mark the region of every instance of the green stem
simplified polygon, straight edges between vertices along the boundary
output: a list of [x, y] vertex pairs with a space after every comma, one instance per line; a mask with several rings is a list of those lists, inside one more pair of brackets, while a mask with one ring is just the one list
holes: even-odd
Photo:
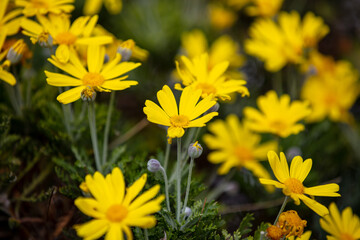
[[189, 195], [191, 182], [192, 170], [194, 163], [194, 158], [191, 157], [189, 169], [188, 176], [186, 191], [186, 192], [183, 208], [183, 212], [185, 212], [185, 208], [186, 208]]
[[272, 78], [273, 82], [273, 88], [277, 93], [279, 96], [282, 95], [283, 91], [282, 82], [282, 75], [281, 77], [282, 72], [280, 71], [276, 73], [275, 72], [273, 79]]
[[167, 209], [170, 213], [171, 211], [170, 205], [169, 194], [168, 189], [169, 189], [168, 185], [168, 181], [166, 172], [164, 168], [162, 167], [161, 166], [160, 170], [162, 173], [164, 178], [165, 186], [165, 193], [166, 199]]
[[171, 144], [168, 143], [166, 139], [166, 149], [164, 163], [164, 170], [166, 173], [168, 164], [169, 159], [170, 151]]
[[[68, 135], [71, 141], [73, 141], [74, 138], [73, 137], [72, 130], [69, 117], [72, 115], [71, 110], [71, 103], [67, 104], [61, 104], [64, 117], [64, 124]], [[60, 94], [64, 91], [63, 90], [60, 86], [59, 90]]]
[[16, 115], [21, 116], [21, 110], [19, 104], [18, 104], [16, 96], [14, 87], [13, 87], [6, 83], [6, 86], [5, 84], [8, 94], [9, 94], [10, 102], [12, 106], [15, 111]]
[[102, 154], [102, 164], [105, 164], [107, 160], [108, 144], [109, 131], [110, 129], [111, 119], [115, 97], [115, 91], [112, 91], [110, 97], [109, 107], [108, 109], [106, 123], [104, 133], [103, 149]]
[[288, 196], [287, 197], [286, 195], [283, 203], [277, 216], [275, 220], [273, 225], [276, 225], [277, 222], [281, 213], [282, 213], [286, 205], [288, 200]]
[[90, 130], [91, 137], [95, 159], [96, 167], [99, 172], [102, 172], [102, 169], [100, 161], [100, 157], [97, 139], [96, 123], [96, 119], [94, 102], [89, 102], [88, 105], [88, 115]]
[[181, 204], [181, 138], [177, 138], [177, 161], [176, 168], [177, 184], [177, 188], [176, 186], [177, 192], [177, 201], [176, 218], [179, 223], [180, 223]]
[[144, 234], [145, 240], [148, 240], [149, 239], [148, 234], [148, 230], [146, 229], [144, 229]]

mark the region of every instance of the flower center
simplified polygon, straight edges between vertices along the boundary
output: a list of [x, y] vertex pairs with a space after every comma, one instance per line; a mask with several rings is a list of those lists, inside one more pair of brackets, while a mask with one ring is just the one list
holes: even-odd
[[235, 148], [235, 154], [237, 157], [239, 161], [239, 162], [243, 163], [248, 160], [252, 160], [253, 159], [253, 155], [251, 151], [249, 149], [242, 146], [239, 146]]
[[118, 204], [117, 204], [110, 206], [106, 213], [106, 218], [112, 222], [120, 222], [124, 219], [125, 219], [128, 213], [128, 212], [127, 208], [122, 205]]
[[46, 0], [45, 1], [43, 0], [32, 0], [31, 3], [34, 9], [35, 8], [48, 8], [48, 4]]
[[347, 233], [342, 233], [340, 237], [340, 240], [355, 240], [355, 238], [349, 234]]
[[172, 126], [177, 127], [184, 127], [188, 126], [190, 122], [187, 116], [181, 115], [175, 115], [170, 118], [170, 122]]
[[62, 32], [57, 35], [55, 39], [56, 39], [56, 41], [59, 45], [63, 44], [67, 45], [71, 45], [74, 44], [77, 39], [77, 37], [73, 34], [70, 32]]
[[196, 87], [196, 89], [201, 89], [203, 94], [208, 94], [206, 95], [214, 94], [216, 93], [216, 89], [213, 85], [206, 83], [199, 83]]
[[82, 79], [84, 85], [93, 87], [100, 86], [102, 85], [105, 80], [103, 76], [101, 74], [97, 73], [87, 72]]
[[333, 94], [328, 94], [326, 95], [324, 100], [326, 105], [328, 106], [332, 106], [336, 105], [337, 101], [336, 95], [335, 97]]
[[304, 187], [302, 183], [297, 179], [293, 178], [287, 178], [289, 179], [285, 180], [284, 184], [287, 190], [289, 190], [290, 193], [303, 194], [304, 192]]
[[271, 128], [276, 130], [276, 132], [282, 132], [286, 129], [286, 125], [283, 121], [277, 120], [276, 120], [272, 122], [271, 121], [270, 126]]

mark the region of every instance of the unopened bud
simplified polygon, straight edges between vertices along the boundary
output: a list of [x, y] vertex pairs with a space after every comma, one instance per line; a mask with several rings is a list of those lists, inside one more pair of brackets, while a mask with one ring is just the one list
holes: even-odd
[[192, 158], [196, 158], [200, 157], [203, 151], [203, 148], [202, 147], [198, 142], [197, 140], [195, 143], [190, 144], [189, 148], [188, 149], [188, 155]]
[[220, 107], [219, 103], [215, 102], [217, 103], [205, 112], [207, 113], [218, 112], [218, 111]]
[[150, 159], [147, 164], [147, 169], [151, 172], [155, 172], [159, 171], [162, 167], [159, 161], [155, 159]]
[[302, 154], [302, 152], [300, 148], [295, 146], [292, 147], [291, 147], [286, 151], [286, 155], [287, 159], [291, 159], [290, 160], [294, 158], [296, 156], [301, 156]]
[[192, 213], [192, 212], [191, 208], [187, 207], [186, 207], [184, 211], [184, 213], [186, 217], [190, 217]]
[[53, 39], [51, 35], [47, 32], [43, 32], [38, 36], [37, 41], [41, 47], [49, 47], [53, 46]]
[[19, 62], [23, 55], [23, 53], [25, 49], [26, 45], [23, 39], [21, 39], [17, 41], [16, 42], [13, 46], [11, 46], [7, 53], [6, 58], [12, 63], [10, 64], [14, 64], [18, 62]]
[[86, 88], [82, 90], [81, 95], [81, 99], [84, 101], [90, 102], [95, 100], [96, 96], [96, 92], [93, 88], [89, 87], [86, 87]]
[[121, 56], [121, 62], [128, 61], [132, 55], [132, 51], [135, 45], [135, 42], [131, 39], [130, 39], [121, 43], [117, 50], [117, 51]]

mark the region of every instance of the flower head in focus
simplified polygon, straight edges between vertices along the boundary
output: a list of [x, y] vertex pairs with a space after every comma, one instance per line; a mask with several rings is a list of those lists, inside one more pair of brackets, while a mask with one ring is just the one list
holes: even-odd
[[76, 53], [71, 51], [70, 55], [69, 62], [65, 63], [60, 62], [54, 55], [48, 60], [55, 66], [72, 76], [45, 71], [47, 83], [53, 86], [73, 86], [75, 87], [61, 94], [57, 97], [58, 102], [65, 104], [78, 100], [83, 95], [87, 98], [91, 98], [95, 91], [100, 91], [123, 90], [139, 83], [137, 81], [129, 80], [124, 80], [129, 76], [121, 76], [141, 65], [140, 63], [126, 62], [120, 62], [122, 57], [118, 54], [116, 58], [111, 61], [104, 64], [105, 48], [97, 45], [89, 45], [87, 52], [87, 56], [92, 56], [87, 58], [87, 69], [85, 69]]
[[257, 132], [272, 133], [284, 138], [292, 134], [297, 134], [304, 129], [304, 125], [297, 122], [302, 120], [310, 114], [311, 110], [308, 103], [306, 102], [295, 100], [297, 101], [290, 102], [290, 96], [286, 94], [282, 95], [279, 99], [275, 91], [271, 90], [264, 96], [258, 97], [257, 102], [260, 111], [248, 106], [244, 109], [245, 121], [250, 129]]
[[323, 20], [319, 17], [314, 16], [314, 14], [310, 12], [305, 15], [303, 22], [301, 22], [300, 15], [294, 11], [290, 13], [284, 12], [279, 13], [278, 22], [276, 22], [270, 18], [263, 18], [256, 20], [254, 24], [250, 27], [250, 39], [245, 40], [245, 49], [248, 54], [255, 56], [265, 62], [265, 68], [269, 71], [275, 72], [279, 70], [289, 63], [298, 64], [302, 63], [304, 58], [305, 49], [310, 48], [315, 48], [319, 40], [325, 36], [329, 32], [329, 28], [324, 24]]
[[259, 179], [262, 184], [275, 186], [277, 188], [281, 188], [284, 194], [291, 197], [298, 206], [301, 200], [311, 209], [319, 215], [324, 216], [330, 213], [326, 207], [314, 200], [313, 196], [320, 196], [339, 197], [340, 195], [337, 191], [339, 190], [339, 186], [334, 183], [326, 184], [308, 188], [303, 185], [303, 182], [311, 170], [312, 164], [312, 160], [310, 159], [303, 160], [301, 156], [297, 156], [293, 158], [289, 169], [286, 158], [283, 152], [280, 153], [280, 159], [274, 151], [268, 151], [268, 161], [273, 172], [278, 181], [262, 178]]
[[97, 14], [100, 12], [102, 4], [104, 4], [106, 8], [109, 12], [111, 14], [117, 14], [121, 12], [122, 8], [122, 0], [85, 0], [84, 10], [83, 8], [83, 10], [85, 15], [92, 15]]
[[51, 14], [47, 17], [39, 15], [37, 17], [39, 24], [32, 20], [27, 19], [23, 21], [21, 25], [24, 29], [23, 34], [30, 36], [33, 43], [40, 41], [41, 42], [47, 42], [50, 36], [54, 45], [58, 45], [55, 55], [59, 61], [66, 63], [69, 59], [70, 51], [81, 45], [104, 45], [112, 42], [112, 38], [108, 36], [91, 36], [93, 30], [99, 17], [96, 15], [92, 17], [87, 16], [77, 18], [71, 25], [70, 16], [65, 14], [59, 15]]
[[156, 104], [150, 100], [146, 100], [143, 110], [147, 117], [148, 121], [165, 126], [169, 127], [167, 131], [170, 144], [172, 138], [179, 138], [183, 136], [186, 128], [197, 127], [202, 127], [215, 116], [217, 116], [218, 112], [213, 112], [205, 114], [204, 113], [217, 103], [213, 99], [211, 95], [198, 102], [202, 92], [191, 87], [186, 87], [183, 91], [180, 98], [179, 109], [174, 96], [170, 88], [166, 84], [157, 94], [157, 98], [160, 104], [161, 108]]
[[209, 150], [215, 150], [208, 155], [208, 160], [214, 164], [222, 163], [222, 166], [218, 170], [218, 174], [227, 174], [232, 167], [242, 168], [243, 167], [249, 170], [257, 177], [270, 178], [270, 176], [266, 169], [258, 162], [266, 159], [267, 152], [271, 150], [276, 150], [278, 146], [276, 141], [271, 141], [261, 144], [260, 143], [261, 139], [260, 135], [251, 132], [247, 127], [240, 123], [238, 117], [235, 115], [228, 115], [226, 121], [218, 120], [208, 125], [208, 130], [213, 134], [206, 134], [203, 138]]
[[360, 93], [360, 86], [358, 82], [358, 73], [350, 63], [346, 61], [334, 61], [334, 59], [324, 56], [318, 53], [310, 54], [310, 66], [315, 69], [315, 74], [309, 76], [302, 87], [301, 94], [301, 98], [309, 102], [313, 110], [306, 120], [310, 122], [318, 122], [328, 117], [333, 121], [339, 122], [345, 122], [349, 123], [353, 122], [353, 117], [350, 110]]
[[101, 173], [97, 172], [92, 176], [88, 174], [85, 179], [86, 187], [93, 197], [78, 197], [75, 201], [75, 205], [85, 214], [95, 219], [86, 223], [75, 226], [78, 236], [88, 239], [97, 239], [106, 234], [105, 239], [124, 239], [124, 233], [127, 239], [132, 240], [133, 236], [130, 227], [151, 228], [156, 225], [156, 218], [150, 214], [158, 212], [161, 208], [161, 203], [164, 199], [163, 195], [156, 197], [160, 189], [160, 185], [156, 185], [140, 195], [139, 194], [143, 189], [148, 176], [144, 174], [128, 188], [125, 187], [125, 183], [123, 175], [120, 169], [116, 167], [105, 178]]
[[341, 214], [335, 203], [331, 203], [329, 207], [330, 214], [325, 216], [320, 220], [320, 224], [323, 229], [331, 235], [326, 236], [328, 240], [356, 240], [360, 239], [360, 220], [358, 216], [353, 213], [352, 208], [348, 207], [343, 210]]
[[73, 6], [74, 0], [15, 0], [16, 7], [17, 6], [18, 6], [22, 8], [22, 12], [25, 16], [29, 17], [37, 15], [45, 15], [49, 13], [58, 14], [65, 13], [69, 13], [73, 11], [75, 7]]
[[[196, 89], [201, 89], [201, 96], [204, 98], [211, 95], [216, 99], [220, 98], [222, 100], [231, 100], [230, 93], [239, 93], [243, 96], [249, 95], [248, 89], [244, 86], [247, 82], [245, 80], [231, 79], [224, 74], [229, 66], [229, 61], [224, 61], [217, 64], [210, 69], [208, 68], [209, 64], [209, 60], [208, 55], [205, 53], [191, 60], [185, 56], [181, 56], [180, 59], [181, 62], [176, 61], [177, 71], [179, 75], [184, 86], [190, 86]], [[175, 87], [178, 91], [183, 89], [180, 84], [176, 84]]]

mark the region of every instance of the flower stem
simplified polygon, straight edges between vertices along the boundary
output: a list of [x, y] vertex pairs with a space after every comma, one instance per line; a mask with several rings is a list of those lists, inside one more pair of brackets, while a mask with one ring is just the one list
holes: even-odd
[[164, 170], [166, 173], [167, 169], [168, 163], [170, 151], [171, 144], [169, 144], [166, 140], [166, 149], [164, 163]]
[[191, 157], [189, 169], [188, 178], [187, 183], [186, 192], [183, 208], [183, 212], [185, 212], [185, 210], [187, 203], [189, 195], [190, 187], [191, 182], [192, 170], [194, 163], [194, 158]]
[[[70, 106], [71, 103], [67, 104], [61, 104], [64, 117], [64, 124], [68, 135], [72, 143], [73, 140], [73, 138], [72, 129], [70, 123], [70, 119], [69, 119], [72, 115]], [[63, 90], [60, 86], [59, 91], [60, 94], [63, 93]]]
[[168, 181], [166, 172], [164, 168], [162, 167], [161, 166], [160, 170], [162, 173], [164, 178], [165, 186], [165, 193], [166, 199], [167, 209], [170, 213], [171, 211], [169, 198], [168, 185]]
[[275, 220], [273, 225], [276, 225], [277, 222], [281, 213], [282, 213], [286, 205], [288, 200], [288, 196], [287, 197], [286, 195], [283, 203], [277, 216]]
[[177, 189], [177, 201], [176, 218], [179, 223], [180, 222], [181, 204], [181, 138], [177, 138], [177, 163], [176, 167]]
[[144, 234], [145, 240], [149, 240], [148, 234], [148, 230], [146, 229], [144, 229]]
[[90, 130], [91, 137], [95, 159], [96, 167], [99, 172], [102, 172], [102, 169], [100, 161], [100, 157], [99, 152], [97, 139], [96, 122], [95, 109], [94, 102], [89, 102], [88, 107], [88, 115]]
[[15, 91], [14, 87], [9, 85], [9, 84], [5, 83], [7, 84], [5, 85], [9, 96], [10, 100], [12, 106], [15, 111], [16, 115], [21, 116], [22, 113], [16, 97]]
[[108, 109], [106, 123], [104, 133], [103, 147], [102, 156], [102, 164], [105, 164], [107, 160], [108, 144], [109, 131], [110, 129], [111, 119], [115, 97], [115, 91], [112, 91], [110, 97], [109, 107]]

